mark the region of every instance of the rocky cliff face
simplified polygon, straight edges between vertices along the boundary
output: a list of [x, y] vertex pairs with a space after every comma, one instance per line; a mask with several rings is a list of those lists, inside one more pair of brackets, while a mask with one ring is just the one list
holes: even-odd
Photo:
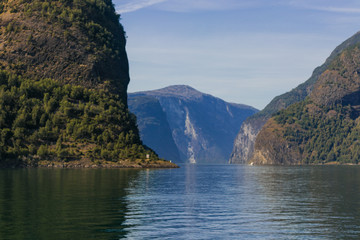
[[147, 96], [134, 96], [130, 95], [128, 100], [129, 106], [130, 111], [137, 116], [137, 122], [140, 133], [140, 136], [143, 142], [149, 146], [161, 157], [165, 159], [170, 160], [177, 163], [182, 162], [179, 152], [175, 143], [172, 136], [172, 132], [168, 123], [166, 114], [163, 110], [159, 102], [156, 98]]
[[[256, 109], [244, 105], [227, 103], [222, 100], [200, 92], [188, 86], [172, 86], [163, 89], [152, 91], [130, 94], [130, 100], [135, 96], [150, 96], [158, 99], [163, 110], [166, 114], [169, 125], [172, 132], [172, 136], [180, 154], [180, 158], [185, 162], [196, 163], [226, 163], [231, 152], [231, 147], [237, 131], [238, 131], [243, 120], [258, 111]], [[144, 141], [148, 145], [152, 147], [151, 142]]]
[[243, 164], [247, 163], [248, 159], [251, 159], [253, 152], [255, 141], [258, 133], [265, 123], [267, 119], [259, 118], [252, 118], [250, 117], [242, 123], [240, 130], [234, 142], [234, 146], [230, 158], [229, 163], [234, 164]]
[[34, 79], [52, 78], [67, 83], [78, 84], [90, 88], [106, 88], [119, 95], [126, 101], [126, 91], [129, 81], [128, 62], [125, 47], [125, 33], [119, 22], [119, 15], [116, 14], [111, 1], [92, 1], [88, 0], [80, 1], [67, 1], [57, 0], [51, 1], [35, 0], [31, 1], [21, 0], [2, 0], [0, 4], [0, 27], [1, 31], [0, 48], [0, 69], [9, 70], [18, 75]]
[[274, 98], [263, 110], [247, 119], [241, 129], [236, 138], [231, 156], [229, 162], [235, 164], [241, 164], [248, 163], [253, 156], [256, 137], [268, 119], [270, 119], [272, 115], [281, 110], [286, 108], [292, 104], [299, 102], [305, 99], [312, 91], [321, 74], [328, 69], [329, 65], [347, 48], [355, 45], [360, 42], [360, 33], [357, 33], [337, 47], [328, 58], [323, 65], [315, 69], [311, 77], [305, 82], [289, 92]]
[[280, 137], [284, 134], [285, 130], [282, 126], [278, 125], [277, 122], [270, 118], [258, 134], [255, 144], [254, 148], [254, 152], [252, 157], [249, 162], [250, 163], [260, 165], [295, 165], [301, 163], [301, 155], [298, 151], [294, 150], [294, 146], [284, 138]]
[[355, 44], [346, 48], [334, 59], [330, 63], [327, 68], [320, 76], [314, 86], [311, 94], [307, 99], [291, 106], [285, 110], [281, 111], [267, 122], [258, 135], [255, 145], [254, 157], [250, 161], [255, 164], [314, 164], [334, 162], [341, 163], [358, 163], [360, 155], [360, 147], [359, 140], [360, 129], [359, 125], [360, 105], [360, 52], [359, 45]]

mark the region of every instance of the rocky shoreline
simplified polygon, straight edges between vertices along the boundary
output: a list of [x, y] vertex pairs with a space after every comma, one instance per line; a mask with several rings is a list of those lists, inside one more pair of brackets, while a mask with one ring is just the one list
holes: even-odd
[[163, 160], [152, 161], [140, 160], [130, 161], [128, 160], [115, 162], [109, 161], [97, 161], [81, 160], [65, 162], [50, 161], [46, 160], [42, 160], [32, 164], [24, 164], [26, 163], [15, 165], [6, 165], [0, 166], [0, 168], [55, 168], [60, 169], [58, 168], [74, 169], [87, 168], [85, 169], [93, 168], [91, 169], [104, 168], [108, 169], [113, 168], [143, 169], [170, 168], [179, 168], [179, 166], [171, 162]]

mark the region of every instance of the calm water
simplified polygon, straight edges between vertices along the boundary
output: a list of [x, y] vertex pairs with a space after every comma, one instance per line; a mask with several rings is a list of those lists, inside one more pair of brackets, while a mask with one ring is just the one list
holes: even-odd
[[123, 239], [285, 239], [360, 239], [360, 166], [294, 167], [261, 167], [218, 165], [212, 166], [202, 166], [188, 165], [180, 169], [162, 170], [79, 169], [81, 170], [40, 169], [0, 170], [0, 239]]

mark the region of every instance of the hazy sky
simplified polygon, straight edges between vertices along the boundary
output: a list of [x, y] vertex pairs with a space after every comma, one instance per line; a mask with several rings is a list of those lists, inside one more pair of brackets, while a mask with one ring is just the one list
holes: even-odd
[[336, 46], [360, 30], [360, 0], [355, 0], [113, 0], [117, 10], [120, 14], [128, 38], [127, 49], [130, 65], [131, 80], [128, 92], [156, 89], [177, 84], [185, 84], [230, 102], [243, 103], [262, 109], [274, 97], [290, 90], [309, 78], [314, 68], [322, 64]]

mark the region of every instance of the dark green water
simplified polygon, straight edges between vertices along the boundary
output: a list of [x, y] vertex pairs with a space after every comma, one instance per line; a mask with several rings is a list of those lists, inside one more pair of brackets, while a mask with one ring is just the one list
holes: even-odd
[[189, 165], [179, 169], [163, 170], [84, 169], [32, 169], [0, 170], [0, 239], [163, 239], [360, 239], [360, 166], [264, 167], [238, 166], [221, 165], [201, 166]]

